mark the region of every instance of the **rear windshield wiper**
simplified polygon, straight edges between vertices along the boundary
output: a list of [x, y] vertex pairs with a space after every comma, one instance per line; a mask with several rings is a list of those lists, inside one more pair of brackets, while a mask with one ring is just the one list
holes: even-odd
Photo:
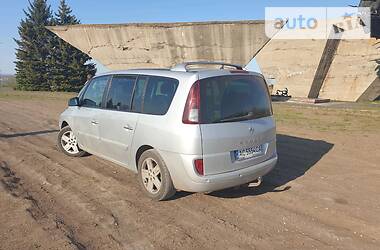
[[255, 112], [240, 112], [242, 113], [237, 113], [229, 116], [222, 119], [220, 119], [213, 122], [224, 122], [235, 121], [244, 120], [244, 119], [253, 117], [254, 113]]

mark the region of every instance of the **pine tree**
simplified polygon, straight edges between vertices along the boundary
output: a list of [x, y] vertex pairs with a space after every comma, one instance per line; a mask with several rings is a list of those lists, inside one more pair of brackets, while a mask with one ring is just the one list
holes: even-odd
[[[95, 64], [87, 62], [92, 59], [87, 55], [59, 38], [55, 36], [55, 39], [51, 41], [51, 45], [54, 51], [49, 65], [51, 78], [50, 84], [53, 91], [79, 91], [83, 86], [89, 74], [94, 75], [96, 72]], [[81, 23], [72, 13], [71, 9], [67, 4], [65, 0], [61, 0], [58, 12], [55, 14], [54, 25], [73, 25]]]
[[24, 90], [50, 90], [49, 81], [48, 79], [49, 75], [47, 64], [50, 54], [49, 44], [52, 37], [51, 33], [46, 30], [44, 26], [52, 24], [52, 14], [49, 6], [47, 5], [46, 0], [34, 0], [33, 2], [29, 2], [29, 6], [26, 11], [24, 11], [26, 18], [21, 21], [19, 28], [20, 40], [14, 39], [18, 46], [16, 50], [16, 72], [17, 88]]

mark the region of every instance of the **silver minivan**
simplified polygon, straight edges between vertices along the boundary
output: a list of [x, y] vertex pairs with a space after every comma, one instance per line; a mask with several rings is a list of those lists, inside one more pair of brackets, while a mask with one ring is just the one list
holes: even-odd
[[[70, 99], [68, 108], [60, 115], [58, 146], [67, 155], [77, 157], [90, 153], [130, 169], [138, 174], [138, 180], [145, 193], [154, 200], [164, 200], [173, 196], [177, 190], [193, 192], [209, 192], [254, 182], [260, 182], [261, 178], [274, 168], [277, 161], [276, 142], [276, 130], [269, 93], [266, 82], [261, 74], [247, 71], [236, 65], [212, 62], [193, 62], [178, 65], [171, 69], [141, 69], [112, 72], [94, 77], [86, 84], [77, 97]], [[219, 68], [210, 68], [214, 64]]]

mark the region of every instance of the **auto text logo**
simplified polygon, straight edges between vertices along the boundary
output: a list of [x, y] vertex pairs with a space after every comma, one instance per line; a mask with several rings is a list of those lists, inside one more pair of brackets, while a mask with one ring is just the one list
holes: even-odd
[[274, 39], [370, 39], [371, 19], [370, 8], [356, 7], [267, 7], [265, 11], [265, 30], [267, 37]]

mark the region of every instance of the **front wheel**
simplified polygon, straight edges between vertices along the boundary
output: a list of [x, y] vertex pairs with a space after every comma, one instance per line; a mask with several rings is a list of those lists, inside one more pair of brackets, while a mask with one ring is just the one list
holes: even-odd
[[138, 162], [138, 176], [140, 185], [147, 196], [148, 196], [154, 200], [159, 201], [166, 200], [173, 196], [176, 192], [171, 179], [170, 174], [164, 162], [161, 158], [157, 151], [152, 149], [144, 152], [141, 156]]
[[69, 126], [67, 126], [62, 129], [58, 135], [58, 141], [57, 143], [60, 150], [67, 155], [73, 157], [79, 157], [84, 156], [86, 152], [80, 149], [78, 144], [77, 139], [73, 132]]

